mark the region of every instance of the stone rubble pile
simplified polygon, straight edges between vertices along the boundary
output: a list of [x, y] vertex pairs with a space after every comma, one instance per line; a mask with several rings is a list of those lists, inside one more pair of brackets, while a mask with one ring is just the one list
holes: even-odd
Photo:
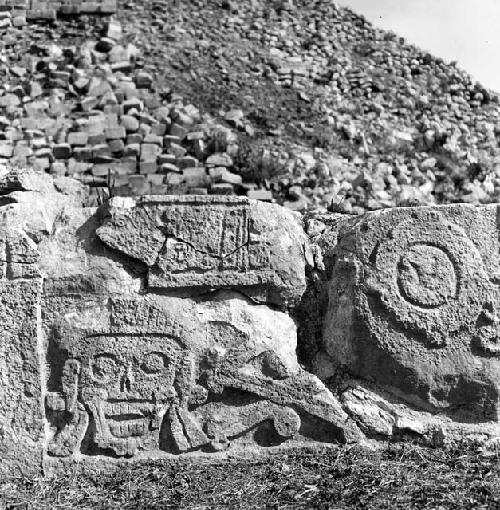
[[[134, 14], [127, 30], [140, 35], [141, 45], [152, 61], [167, 63], [168, 73], [185, 77], [191, 73], [203, 84], [191, 91], [193, 98], [214, 82], [214, 91], [229, 108], [240, 107], [255, 124], [258, 141], [271, 151], [293, 153], [287, 175], [273, 178], [266, 186], [280, 203], [302, 201], [298, 208], [328, 206], [333, 200], [343, 212], [355, 212], [410, 203], [446, 203], [460, 201], [484, 203], [498, 200], [500, 187], [498, 97], [473, 80], [467, 73], [407, 43], [395, 34], [375, 28], [362, 17], [329, 1], [213, 2], [195, 1], [179, 3], [157, 0], [151, 9], [146, 5], [128, 4]], [[315, 158], [315, 164], [302, 172], [296, 154]], [[156, 40], [170, 49], [168, 57], [158, 55]]]
[[[80, 46], [33, 45], [24, 60], [24, 66], [13, 65], [8, 68], [15, 81], [6, 84], [0, 97], [2, 136], [0, 143], [0, 157], [17, 165], [27, 165], [60, 176], [73, 176], [90, 185], [96, 197], [112, 188], [114, 194], [121, 195], [206, 193], [233, 194], [235, 186], [243, 187], [241, 177], [228, 170], [233, 166], [232, 156], [237, 151], [236, 138], [230, 129], [219, 125], [206, 114], [203, 119], [197, 108], [190, 104], [184, 106], [181, 98], [167, 90], [156, 90], [150, 73], [145, 70], [144, 61], [136, 45], [126, 42], [120, 22], [110, 20], [100, 40], [86, 42]], [[226, 119], [235, 126], [239, 124], [238, 112], [229, 112]]]
[[[103, 2], [0, 2], [0, 52], [2, 84], [0, 88], [0, 157], [4, 161], [41, 168], [53, 174], [73, 176], [92, 186], [94, 198], [105, 197], [109, 189], [115, 196], [155, 193], [238, 194], [279, 203], [296, 210], [329, 208], [350, 214], [400, 205], [464, 202], [485, 204], [500, 199], [499, 97], [472, 80], [465, 72], [408, 44], [394, 34], [374, 28], [363, 18], [327, 0], [293, 2], [166, 0]], [[53, 13], [40, 24], [30, 15], [30, 11]]]

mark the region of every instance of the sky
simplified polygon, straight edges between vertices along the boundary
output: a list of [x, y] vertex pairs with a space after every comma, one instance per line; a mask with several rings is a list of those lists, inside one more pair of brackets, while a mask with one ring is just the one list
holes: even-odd
[[389, 29], [402, 36], [409, 42], [416, 45], [438, 57], [451, 61], [456, 60], [459, 65], [485, 86], [500, 92], [500, 0], [338, 0], [339, 4], [351, 8], [356, 12], [364, 15], [367, 19], [380, 28]]

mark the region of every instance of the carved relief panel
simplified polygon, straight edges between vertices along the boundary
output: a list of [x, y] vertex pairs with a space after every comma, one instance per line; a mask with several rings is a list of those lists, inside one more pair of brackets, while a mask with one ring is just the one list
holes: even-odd
[[307, 250], [308, 242], [299, 220], [285, 210], [277, 208], [273, 213], [274, 217], [260, 204], [241, 197], [182, 197], [146, 197], [137, 203], [126, 199], [114, 199], [103, 224], [97, 231], [97, 235], [106, 245], [146, 264], [148, 272], [147, 283], [149, 288], [221, 287], [226, 288], [258, 289], [265, 299], [281, 305], [297, 301], [305, 287], [304, 254]]
[[[339, 235], [338, 257], [330, 288], [330, 306], [324, 329], [325, 346], [331, 356], [355, 375], [375, 381], [395, 395], [431, 412], [444, 412], [463, 422], [497, 420], [500, 388], [499, 329], [500, 294], [498, 285], [499, 265], [499, 231], [496, 206], [477, 207], [458, 205], [387, 211], [367, 216]], [[349, 308], [348, 319], [338, 334], [338, 318]]]
[[[163, 456], [189, 454], [199, 451], [207, 453], [245, 446], [270, 446], [295, 438], [314, 437], [310, 423], [321, 423], [319, 427], [330, 431], [330, 441], [345, 440], [346, 416], [337, 402], [314, 376], [300, 370], [291, 373], [274, 351], [254, 352], [240, 349], [244, 334], [225, 321], [198, 325], [188, 303], [185, 308], [174, 300], [148, 297], [135, 299], [114, 298], [104, 307], [94, 307], [95, 316], [102, 315], [100, 331], [88, 331], [77, 317], [92, 314], [92, 309], [67, 313], [68, 319], [50, 327], [47, 361], [49, 369], [45, 406], [49, 429], [47, 455], [54, 463], [59, 458], [154, 458]], [[177, 305], [186, 311], [186, 317], [175, 317]]]

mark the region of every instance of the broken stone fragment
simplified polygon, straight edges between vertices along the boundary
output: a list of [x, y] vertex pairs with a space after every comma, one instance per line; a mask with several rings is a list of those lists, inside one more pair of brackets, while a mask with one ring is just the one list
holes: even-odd
[[231, 167], [233, 164], [232, 158], [228, 154], [224, 153], [215, 153], [210, 156], [206, 159], [206, 163], [208, 166], [223, 167]]
[[128, 132], [134, 132], [138, 130], [139, 128], [139, 122], [134, 116], [128, 115], [123, 115], [120, 120], [121, 124], [125, 129]]
[[189, 168], [184, 168], [182, 173], [185, 181], [189, 187], [205, 187], [208, 183], [208, 177], [206, 171], [204, 167], [187, 167]]
[[111, 20], [108, 24], [106, 35], [107, 37], [115, 40], [116, 41], [120, 40], [122, 36], [122, 28], [121, 24], [117, 21], [115, 20]]
[[124, 139], [126, 136], [126, 131], [125, 127], [120, 126], [120, 127], [116, 126], [118, 127], [110, 127], [105, 129], [104, 132], [106, 139], [109, 140]]
[[73, 132], [68, 134], [67, 139], [68, 144], [72, 145], [70, 146], [75, 146], [82, 147], [86, 145], [88, 141], [88, 134], [84, 132]]
[[262, 201], [269, 201], [273, 200], [273, 195], [271, 191], [270, 190], [262, 189], [257, 189], [253, 190], [249, 190], [247, 193], [247, 197], [250, 199]]
[[228, 183], [215, 183], [210, 186], [210, 194], [217, 195], [233, 195], [234, 193], [234, 187], [232, 184]]
[[12, 144], [7, 142], [0, 142], [0, 157], [7, 158], [8, 158], [12, 157], [14, 150], [14, 148]]
[[71, 157], [72, 151], [71, 145], [67, 143], [62, 143], [64, 144], [55, 144], [52, 148], [52, 153], [55, 159], [68, 159]]

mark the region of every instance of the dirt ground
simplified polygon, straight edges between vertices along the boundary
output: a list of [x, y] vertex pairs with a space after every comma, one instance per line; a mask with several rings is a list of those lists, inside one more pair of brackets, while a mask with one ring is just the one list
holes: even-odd
[[110, 475], [78, 475], [74, 473], [48, 480], [15, 478], [0, 483], [0, 508], [5, 509], [206, 509], [400, 509], [500, 509], [500, 474], [499, 453], [491, 452], [486, 454], [476, 447], [457, 446], [442, 451], [408, 445], [389, 445], [376, 452], [356, 447], [344, 447], [335, 449], [291, 451], [249, 461], [219, 462], [207, 465], [184, 463], [153, 463], [141, 465]]

